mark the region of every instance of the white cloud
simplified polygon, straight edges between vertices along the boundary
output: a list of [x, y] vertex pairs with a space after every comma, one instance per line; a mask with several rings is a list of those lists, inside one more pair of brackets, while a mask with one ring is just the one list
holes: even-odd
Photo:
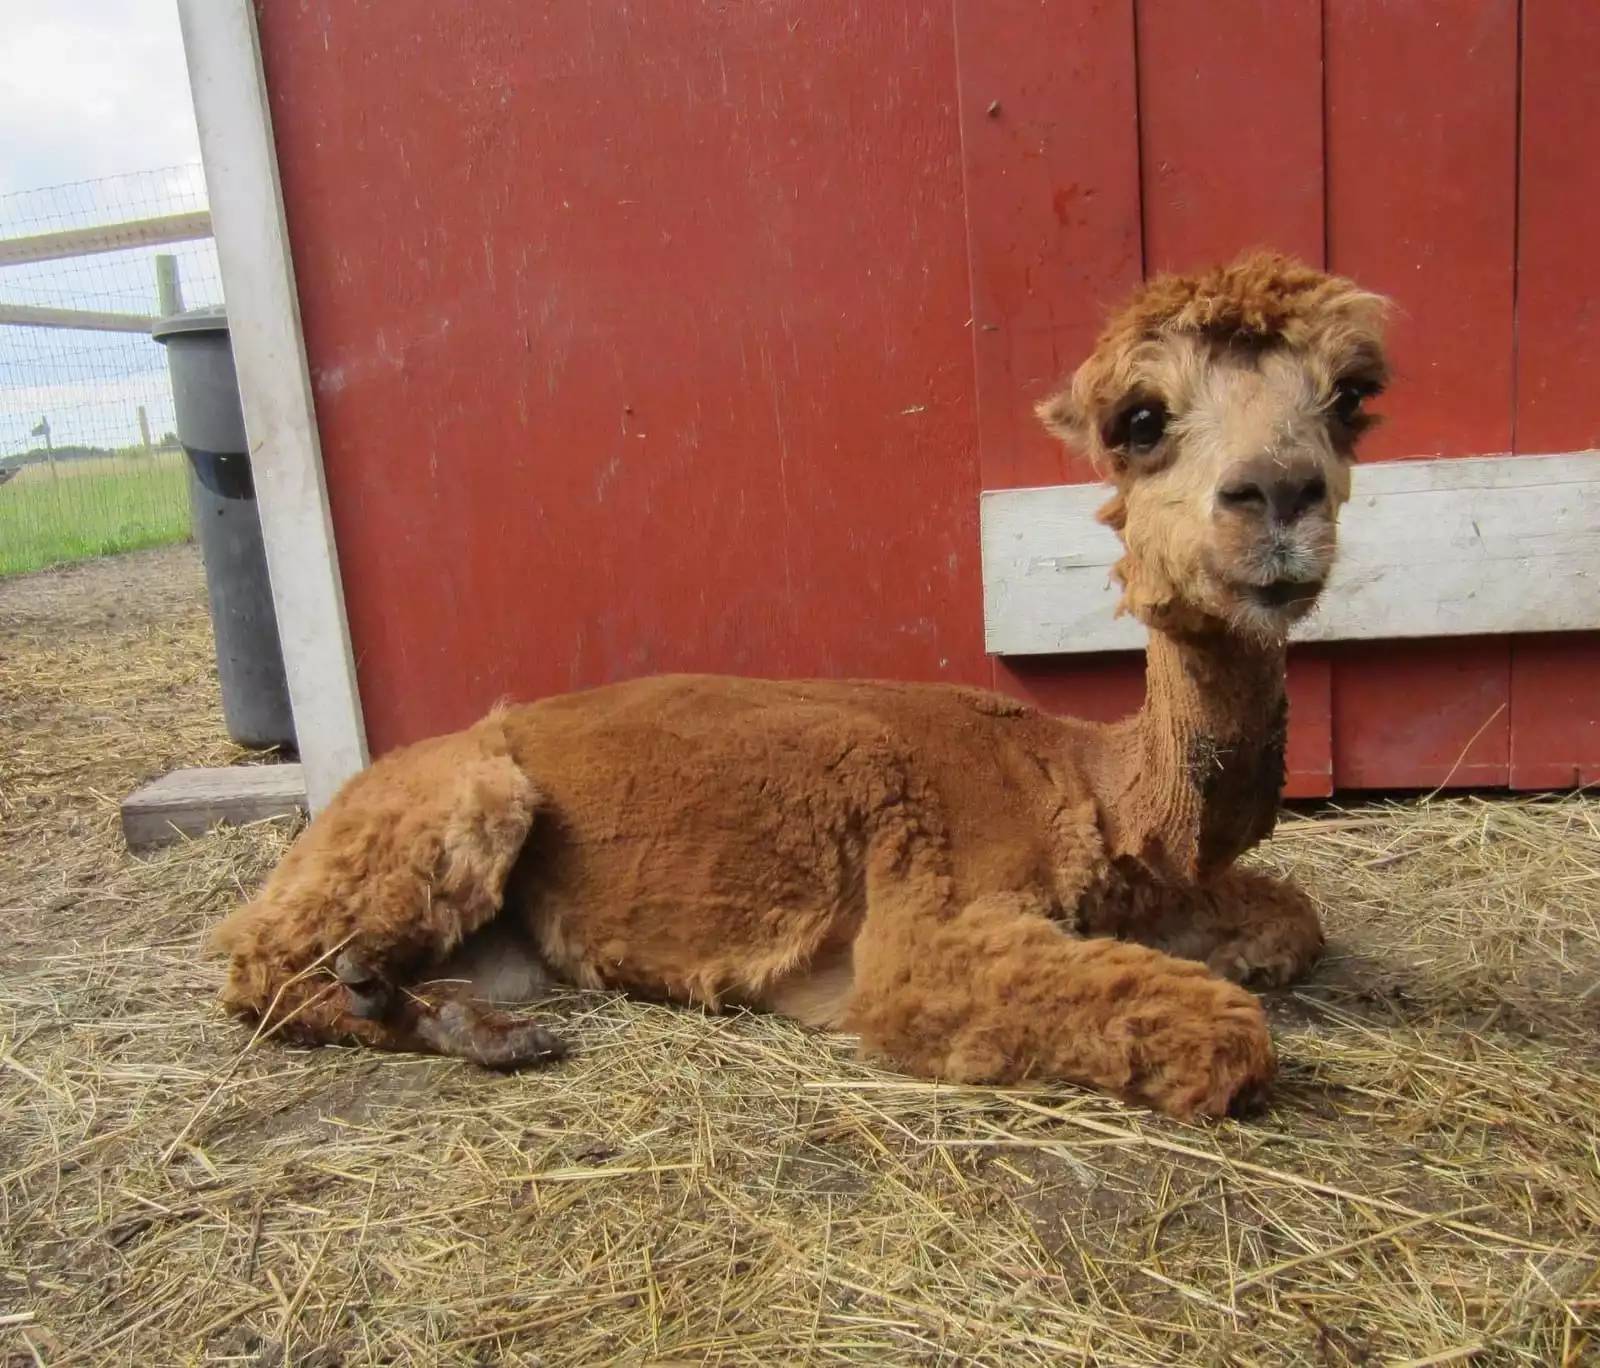
[[53, 443], [58, 446], [77, 444], [110, 447], [135, 444], [141, 439], [136, 410], [143, 405], [154, 438], [175, 427], [174, 404], [165, 370], [110, 379], [68, 380], [36, 385], [0, 385], [0, 456], [31, 449], [42, 443], [30, 433], [41, 416], [49, 417]]
[[199, 160], [198, 145], [174, 0], [1, 0], [5, 73], [0, 79], [0, 194]]

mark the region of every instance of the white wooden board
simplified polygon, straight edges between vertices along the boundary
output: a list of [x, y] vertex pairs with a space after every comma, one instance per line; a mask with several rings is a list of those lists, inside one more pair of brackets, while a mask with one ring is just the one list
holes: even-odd
[[0, 302], [0, 325], [96, 331], [111, 331], [148, 334], [155, 320], [152, 316], [25, 305]]
[[325, 805], [342, 782], [366, 764], [367, 753], [299, 314], [267, 100], [251, 0], [179, 0], [178, 7], [209, 195], [255, 485], [298, 742], [313, 813]]
[[291, 764], [185, 769], [169, 773], [137, 790], [121, 803], [121, 815], [125, 840], [131, 850], [143, 850], [204, 834], [220, 823], [241, 825], [270, 818], [291, 815], [307, 806], [302, 765]]
[[147, 219], [59, 231], [38, 235], [0, 240], [0, 266], [55, 260], [205, 238], [212, 234], [211, 215], [205, 210]]
[[[1379, 463], [1355, 468], [1353, 497], [1340, 518], [1340, 558], [1319, 607], [1296, 631], [1297, 640], [1382, 639], [1600, 629], [1600, 452]], [[981, 510], [986, 643], [990, 653], [1020, 655], [1139, 649], [1145, 644], [1145, 629], [1131, 618], [1113, 618], [1118, 592], [1108, 575], [1122, 551], [1114, 534], [1093, 520], [1109, 491], [1095, 484], [983, 493]]]

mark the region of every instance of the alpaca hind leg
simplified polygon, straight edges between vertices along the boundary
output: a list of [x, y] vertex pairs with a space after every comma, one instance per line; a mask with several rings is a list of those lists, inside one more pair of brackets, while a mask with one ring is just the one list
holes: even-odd
[[506, 1070], [562, 1059], [568, 1051], [561, 1039], [536, 1023], [485, 1008], [476, 1002], [452, 999], [432, 1005], [418, 1017], [414, 1028], [419, 1038], [437, 1053], [470, 1061], [488, 1069]]
[[848, 1020], [868, 1048], [919, 1074], [968, 1082], [1005, 1083], [1052, 1078], [1097, 1087], [1177, 1116], [1221, 1115], [1251, 1099], [1275, 1074], [1274, 1054], [1261, 1006], [1253, 996], [1194, 963], [1112, 939], [1075, 939], [1046, 917], [1038, 900], [1019, 894], [994, 895], [957, 907], [935, 860], [893, 858], [869, 863], [868, 914], [854, 946], [855, 983]]
[[476, 1003], [493, 1006], [522, 1005], [538, 1001], [555, 981], [526, 928], [514, 917], [503, 914], [466, 937], [445, 960], [428, 968], [420, 979], [419, 991], [426, 996], [441, 992]]
[[468, 731], [408, 748], [380, 761], [346, 786], [292, 847], [255, 900], [217, 927], [212, 943], [231, 957], [224, 1003], [241, 1014], [259, 1016], [283, 986], [315, 965], [328, 967], [339, 985], [341, 1011], [353, 1016], [382, 1021], [399, 1006], [397, 985], [414, 980], [420, 971], [447, 958], [462, 940], [494, 917], [500, 909], [506, 882], [543, 800], [533, 782], [512, 759], [496, 718]]
[[1204, 962], [1215, 974], [1256, 987], [1278, 987], [1300, 978], [1318, 960], [1326, 943], [1317, 911], [1309, 897], [1289, 881], [1248, 870], [1230, 869], [1204, 885], [1163, 884], [1137, 873], [1128, 877], [1125, 896], [1107, 903], [1085, 926], [1087, 932], [1119, 936], [1182, 958]]
[[501, 915], [466, 937], [445, 961], [432, 967], [410, 998], [409, 1008], [417, 1013], [414, 1030], [437, 1053], [470, 1060], [490, 1069], [506, 1069], [563, 1058], [567, 1049], [561, 1040], [532, 1021], [498, 1010], [499, 1006], [535, 1002], [553, 981], [529, 934], [516, 922]]

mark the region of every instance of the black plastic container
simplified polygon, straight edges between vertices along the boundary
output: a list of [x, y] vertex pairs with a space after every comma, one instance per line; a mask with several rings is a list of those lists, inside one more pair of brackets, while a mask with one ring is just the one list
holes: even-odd
[[225, 723], [235, 742], [252, 748], [294, 748], [296, 740], [226, 317], [221, 307], [179, 313], [159, 320], [151, 335], [167, 347], [179, 439], [189, 459], [191, 496], [196, 532], [201, 549], [213, 625]]

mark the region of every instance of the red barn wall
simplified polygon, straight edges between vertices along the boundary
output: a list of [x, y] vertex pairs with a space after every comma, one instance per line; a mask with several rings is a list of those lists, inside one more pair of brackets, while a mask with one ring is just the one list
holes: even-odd
[[[728, 6], [687, 0], [560, 6], [327, 0], [257, 8], [338, 550], [372, 750], [466, 722], [499, 695], [527, 697], [668, 668], [987, 681], [1054, 706], [1109, 717], [1138, 703], [1137, 660], [984, 657], [977, 524], [978, 491], [1091, 477], [1035, 428], [1031, 404], [1083, 355], [1107, 306], [1152, 271], [1196, 267], [1252, 245], [1273, 244], [1395, 295], [1397, 387], [1367, 459], [1426, 459], [1600, 446], [1598, 269], [1578, 225], [1600, 205], [1600, 161], [1573, 155], [1600, 120], [1600, 29], [1581, 0], [1457, 0], [1438, 6], [1358, 0], [836, 0]], [[1293, 791], [1449, 784], [1561, 785], [1600, 777], [1600, 647], [1580, 635], [1321, 647], [1291, 661]]]

